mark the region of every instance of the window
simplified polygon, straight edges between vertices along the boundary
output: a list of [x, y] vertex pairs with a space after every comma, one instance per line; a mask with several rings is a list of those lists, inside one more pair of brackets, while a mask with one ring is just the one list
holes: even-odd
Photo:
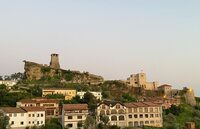
[[45, 115], [41, 114], [41, 118], [42, 117]]
[[14, 117], [17, 117], [17, 115], [18, 114], [14, 113]]
[[117, 121], [117, 116], [111, 116], [111, 121]]
[[139, 108], [139, 112], [143, 112], [143, 108]]
[[124, 116], [120, 115], [122, 116], [119, 116], [119, 121], [121, 121], [125, 120]]
[[148, 114], [145, 114], [145, 118], [148, 118]]
[[80, 128], [84, 125], [83, 124], [81, 121], [77, 123], [77, 127]]
[[31, 117], [31, 114], [28, 114], [29, 117]]
[[138, 115], [134, 115], [134, 118], [138, 118]]
[[31, 123], [34, 124], [34, 121]]
[[12, 126], [14, 123], [14, 121], [12, 121], [11, 124]]
[[140, 126], [143, 126], [144, 124], [144, 122], [142, 121], [140, 121]]
[[154, 116], [154, 114], [150, 114], [150, 118], [153, 118]]
[[143, 118], [143, 114], [140, 114], [140, 118]]
[[72, 126], [73, 128], [73, 124], [67, 124], [67, 126], [71, 128]]
[[145, 124], [149, 124], [149, 121], [145, 121]]
[[139, 124], [136, 120], [134, 123], [135, 128], [136, 127], [140, 125]]
[[35, 117], [35, 114], [32, 114], [32, 117]]
[[150, 108], [150, 112], [153, 112], [153, 108]]
[[29, 121], [29, 124], [31, 124], [31, 121]]
[[78, 119], [82, 119], [82, 116], [78, 116]]
[[111, 109], [111, 114], [117, 114], [117, 110], [113, 109], [112, 111]]
[[137, 113], [137, 108], [134, 108], [134, 112]]
[[158, 112], [158, 108], [155, 108], [155, 112]]
[[21, 113], [22, 118], [24, 115], [24, 113]]
[[132, 118], [132, 115], [129, 115], [129, 118]]
[[102, 108], [103, 109], [105, 109], [105, 105], [103, 103]]
[[122, 109], [121, 108], [118, 112], [118, 114], [124, 114], [126, 112]]
[[105, 111], [103, 110], [101, 110], [100, 113], [100, 115], [105, 115]]
[[37, 114], [37, 118], [38, 117], [41, 115]]
[[150, 121], [151, 124], [154, 124], [154, 121]]
[[120, 107], [120, 105], [118, 103], [116, 106], [116, 109], [119, 109]]
[[132, 108], [128, 108], [128, 113], [132, 113]]
[[12, 117], [12, 114], [9, 114], [9, 117]]
[[41, 124], [43, 124], [43, 121], [41, 121]]
[[159, 117], [159, 114], [155, 114], [155, 117]]
[[68, 119], [72, 119], [73, 117], [72, 116], [68, 116]]
[[25, 123], [23, 122], [19, 123], [22, 125]]
[[39, 125], [39, 121], [37, 121], [38, 126]]
[[148, 112], [148, 108], [146, 106], [145, 108], [145, 112]]

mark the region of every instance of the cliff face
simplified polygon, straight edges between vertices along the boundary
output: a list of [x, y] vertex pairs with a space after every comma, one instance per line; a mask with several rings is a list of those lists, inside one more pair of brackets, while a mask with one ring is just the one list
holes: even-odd
[[83, 83], [96, 84], [103, 83], [104, 81], [103, 77], [91, 74], [87, 72], [83, 73], [82, 73], [78, 71], [73, 71], [60, 69], [56, 69], [49, 67], [49, 66], [36, 63], [27, 61], [24, 61], [25, 65], [24, 67], [25, 71], [24, 73], [27, 80], [38, 80], [46, 78], [52, 78], [57, 77], [55, 78], [60, 79], [61, 82], [66, 83]]

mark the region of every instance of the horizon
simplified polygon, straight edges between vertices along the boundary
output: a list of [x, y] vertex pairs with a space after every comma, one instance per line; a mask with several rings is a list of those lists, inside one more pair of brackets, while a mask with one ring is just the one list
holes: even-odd
[[147, 74], [147, 81], [157, 81], [161, 84], [169, 84], [176, 88], [181, 89], [184, 87], [193, 87], [196, 96], [200, 96], [200, 78], [200, 61], [197, 59], [200, 57], [199, 46], [200, 38], [198, 35], [200, 32], [200, 18], [199, 14], [200, 10], [199, 6], [200, 1], [186, 2], [188, 1], [169, 1], [163, 2], [154, 0], [152, 1], [129, 1], [122, 2], [113, 0], [106, 2], [94, 1], [90, 2], [76, 1], [28, 1], [23, 0], [10, 2], [6, 1], [0, 1], [0, 13], [1, 17], [0, 26], [0, 50], [1, 54], [0, 59], [1, 60], [0, 75], [9, 75], [18, 72], [23, 72], [24, 63], [21, 61], [26, 60], [42, 64], [50, 64], [50, 53], [59, 53], [61, 68], [74, 70], [85, 71], [102, 76], [107, 80], [118, 80], [128, 78], [131, 74], [143, 72]]

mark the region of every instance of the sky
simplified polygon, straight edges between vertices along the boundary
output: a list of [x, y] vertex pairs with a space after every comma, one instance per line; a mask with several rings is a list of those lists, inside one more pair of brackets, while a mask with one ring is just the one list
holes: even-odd
[[59, 53], [61, 68], [66, 69], [85, 71], [102, 76], [107, 80], [116, 79], [125, 79], [135, 73], [146, 72], [148, 81], [157, 81], [161, 84], [170, 84], [176, 88], [181, 89], [186, 86], [194, 88], [197, 96], [200, 96], [200, 7], [200, 0], [189, 1], [185, 0], [168, 0], [164, 1], [158, 0], [86, 0], [61, 0], [57, 1], [53, 0], [9, 0], [11, 1], [0, 0], [0, 75], [8, 75], [17, 72], [24, 72], [24, 66], [23, 60], [33, 61], [43, 64], [49, 64], [51, 53]]

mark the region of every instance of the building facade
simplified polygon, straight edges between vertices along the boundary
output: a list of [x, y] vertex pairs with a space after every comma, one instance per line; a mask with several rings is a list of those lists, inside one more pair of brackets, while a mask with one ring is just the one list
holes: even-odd
[[136, 74], [132, 74], [128, 79], [127, 77], [127, 81], [126, 81], [129, 86], [136, 87], [141, 87], [145, 89], [146, 90], [156, 90], [158, 85], [158, 83], [156, 82], [147, 82], [146, 75], [145, 73], [140, 73]]
[[157, 88], [159, 90], [157, 91], [162, 91], [164, 93], [165, 97], [172, 97], [172, 86], [170, 85], [165, 84], [163, 85], [162, 85]]
[[11, 87], [17, 84], [17, 81], [13, 80], [0, 80], [0, 85], [4, 84], [5, 85], [9, 87]]
[[11, 127], [11, 129], [25, 129], [26, 127], [39, 126], [45, 125], [45, 109], [41, 107], [27, 107], [23, 108], [11, 107], [5, 107], [0, 109], [4, 114], [5, 115], [9, 117], [9, 124]]
[[97, 121], [100, 122], [100, 117], [104, 116], [108, 116], [110, 121], [109, 120], [109, 124], [114, 125], [116, 125], [120, 127], [128, 127], [126, 126], [135, 127], [142, 126], [144, 125], [157, 127], [161, 127], [163, 126], [162, 111], [162, 106], [151, 102], [142, 102], [128, 103], [112, 102], [103, 102], [97, 107], [96, 111], [97, 117]]
[[51, 95], [56, 94], [61, 94], [65, 96], [65, 100], [70, 100], [77, 95], [76, 92], [76, 90], [72, 89], [57, 88], [45, 88], [47, 89], [42, 89], [42, 96], [44, 97], [49, 94]]
[[[89, 92], [92, 94], [96, 97], [97, 100], [102, 100], [102, 93], [100, 92]], [[87, 92], [80, 91], [82, 92], [77, 92], [77, 95], [80, 96], [81, 100], [84, 96], [84, 94]]]
[[88, 105], [86, 104], [65, 104], [64, 106], [63, 104], [62, 115], [62, 124], [63, 128], [66, 127], [71, 128], [69, 129], [73, 129], [82, 128], [83, 124], [87, 117], [88, 113]]
[[59, 102], [61, 101], [54, 99], [38, 98], [34, 98], [36, 99], [27, 99], [19, 100], [21, 101], [17, 102], [17, 105], [16, 103], [17, 107], [44, 107], [46, 112], [46, 118], [57, 117], [58, 117], [62, 114], [61, 113], [59, 105]]

